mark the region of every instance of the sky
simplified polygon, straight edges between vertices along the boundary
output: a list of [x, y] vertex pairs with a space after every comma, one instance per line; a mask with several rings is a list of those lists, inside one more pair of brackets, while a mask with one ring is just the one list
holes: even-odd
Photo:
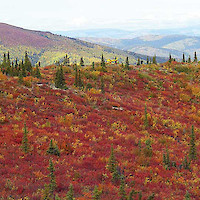
[[34, 30], [53, 31], [64, 31], [86, 29], [113, 28], [128, 30], [143, 29], [155, 29], [174, 28], [188, 26], [195, 26], [200, 25], [200, 0], [136, 0], [93, 0], [10, 0], [8, 1], [2, 1], [0, 8], [0, 22], [6, 23], [25, 28]]

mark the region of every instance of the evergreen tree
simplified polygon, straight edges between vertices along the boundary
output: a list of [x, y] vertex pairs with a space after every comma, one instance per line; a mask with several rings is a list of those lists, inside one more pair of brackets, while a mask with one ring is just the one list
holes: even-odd
[[119, 192], [120, 200], [126, 200], [127, 199], [125, 189], [125, 179], [123, 175], [122, 174], [120, 181], [120, 185]]
[[24, 123], [24, 129], [22, 141], [22, 146], [21, 147], [24, 153], [28, 153], [29, 150], [28, 139], [27, 135], [28, 133], [26, 126], [26, 123]]
[[152, 194], [146, 199], [149, 200], [153, 200], [155, 196], [154, 192], [153, 194]]
[[42, 198], [40, 199], [45, 200], [52, 200], [52, 198], [50, 196], [50, 189], [48, 184], [45, 184], [44, 186], [44, 190], [42, 192]]
[[195, 50], [194, 55], [194, 62], [197, 62], [197, 54]]
[[140, 63], [141, 65], [140, 58], [138, 58], [137, 64], [139, 67]]
[[50, 172], [49, 176], [50, 178], [49, 191], [51, 196], [53, 196], [53, 194], [57, 186], [56, 183], [54, 172], [55, 171], [52, 159], [51, 157], [49, 161], [49, 165], [48, 169]]
[[36, 65], [35, 76], [36, 77], [39, 79], [41, 78], [41, 75], [39, 67], [40, 67], [40, 62]]
[[169, 60], [170, 64], [172, 60], [172, 57], [170, 53], [169, 55]]
[[48, 155], [49, 154], [60, 156], [60, 152], [58, 146], [56, 145], [54, 146], [53, 142], [51, 139], [49, 146], [49, 147], [47, 151]]
[[156, 56], [157, 55], [153, 56], [153, 64], [157, 64]]
[[73, 186], [74, 185], [70, 184], [69, 189], [68, 193], [67, 191], [66, 199], [69, 200], [74, 200], [74, 191]]
[[75, 66], [75, 82], [74, 84], [77, 88], [78, 86], [78, 67], [76, 63]]
[[190, 164], [187, 158], [187, 156], [185, 156], [185, 157], [182, 164], [184, 169], [186, 169], [190, 170]]
[[197, 157], [196, 146], [195, 142], [196, 138], [195, 140], [194, 126], [192, 124], [192, 129], [190, 137], [190, 145], [189, 156], [190, 160], [195, 160]]
[[95, 64], [96, 63], [92, 62], [92, 67], [93, 71], [95, 68]]
[[111, 173], [113, 173], [115, 171], [116, 167], [116, 162], [117, 164], [116, 159], [114, 153], [113, 143], [111, 146], [111, 151], [108, 164], [108, 168]]
[[182, 62], [185, 63], [185, 56], [183, 52], [183, 57]]
[[125, 66], [127, 70], [130, 70], [129, 64], [129, 60], [127, 56]]
[[142, 200], [142, 192], [140, 190], [138, 199], [141, 200]]
[[7, 62], [6, 54], [4, 53], [2, 66], [5, 68], [6, 68]]
[[147, 56], [147, 64], [149, 64], [149, 56]]
[[21, 65], [22, 76], [25, 77], [26, 77], [26, 70], [23, 60], [22, 60], [21, 64], [20, 67]]
[[18, 78], [18, 83], [22, 84], [23, 82], [23, 78], [22, 71], [19, 71]]
[[55, 80], [55, 87], [60, 88], [64, 88], [65, 86], [65, 81], [63, 71], [62, 64], [57, 70], [55, 78], [54, 82]]
[[133, 188], [129, 194], [128, 199], [129, 200], [134, 200], [133, 197], [133, 195], [136, 195], [137, 191], [136, 193], [134, 189]]
[[191, 59], [190, 54], [188, 58], [188, 63], [191, 63]]
[[184, 197], [184, 200], [191, 200], [190, 195], [190, 194], [187, 190], [186, 193]]
[[167, 154], [163, 153], [163, 163], [166, 169], [170, 169], [171, 161], [170, 163], [169, 153], [168, 149], [166, 149], [166, 153]]
[[69, 59], [67, 53], [66, 56], [64, 58], [63, 62], [64, 66], [69, 66]]
[[102, 71], [105, 71], [105, 66], [106, 68], [104, 57], [102, 53], [101, 63], [102, 69]]
[[92, 200], [100, 200], [100, 197], [102, 192], [100, 191], [99, 190], [97, 186], [95, 185], [93, 192]]
[[24, 63], [25, 70], [27, 70], [29, 72], [33, 71], [32, 70], [32, 65], [28, 57], [28, 54], [26, 50], [25, 54], [25, 58]]
[[79, 68], [78, 73], [78, 85], [80, 88], [83, 87], [83, 83], [81, 77], [81, 72]]
[[145, 103], [145, 107], [144, 120], [144, 124], [145, 128], [148, 128], [149, 127], [149, 123], [148, 118], [147, 107]]
[[84, 62], [83, 57], [81, 57], [80, 62], [80, 66], [83, 67], [84, 66]]

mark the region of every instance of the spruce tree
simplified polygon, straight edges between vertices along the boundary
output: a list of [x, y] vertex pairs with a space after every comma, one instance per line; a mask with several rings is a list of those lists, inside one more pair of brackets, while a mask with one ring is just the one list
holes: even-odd
[[155, 198], [155, 194], [153, 193], [146, 199], [149, 200], [153, 200]]
[[26, 71], [31, 72], [32, 70], [32, 65], [28, 57], [28, 54], [26, 50], [25, 55], [24, 64], [25, 70], [28, 70]]
[[49, 176], [50, 178], [49, 190], [51, 195], [52, 197], [53, 195], [53, 194], [57, 186], [56, 183], [54, 172], [55, 171], [52, 159], [51, 157], [49, 161], [49, 165], [48, 169], [50, 172]]
[[145, 107], [144, 120], [144, 124], [145, 128], [148, 128], [149, 127], [149, 123], [148, 118], [147, 107], [145, 103]]
[[188, 63], [191, 63], [191, 59], [190, 54], [188, 58]]
[[138, 193], [134, 191], [136, 190], [132, 189], [129, 194], [128, 199], [129, 200], [134, 200], [133, 197], [133, 195], [136, 195]]
[[96, 63], [92, 62], [92, 67], [93, 71], [95, 68], [95, 64]]
[[157, 64], [156, 55], [154, 55], [153, 58], [153, 64]]
[[26, 125], [26, 123], [24, 123], [24, 129], [22, 141], [22, 146], [21, 147], [24, 153], [28, 153], [29, 150], [28, 137], [27, 135], [28, 133]]
[[125, 178], [122, 174], [120, 180], [120, 185], [119, 192], [120, 200], [127, 200], [125, 189]]
[[73, 186], [74, 185], [70, 184], [69, 189], [68, 193], [67, 191], [66, 199], [69, 200], [74, 200], [74, 191]]
[[191, 200], [190, 195], [190, 194], [187, 190], [186, 193], [184, 197], [184, 200]]
[[83, 67], [84, 66], [84, 62], [83, 57], [81, 57], [80, 62], [80, 66]]
[[172, 60], [172, 57], [170, 53], [169, 55], [169, 60], [170, 64]]
[[194, 160], [197, 159], [197, 155], [196, 148], [195, 140], [196, 140], [194, 131], [194, 127], [192, 124], [192, 128], [190, 138], [190, 145], [189, 156], [190, 160]]
[[103, 192], [99, 191], [99, 190], [97, 186], [95, 185], [93, 192], [92, 200], [100, 200], [101, 194]]
[[141, 65], [140, 58], [138, 58], [137, 64], [139, 67], [140, 63]]
[[115, 159], [113, 144], [111, 146], [111, 151], [108, 164], [108, 168], [111, 173], [113, 173], [115, 171], [116, 167], [116, 157]]
[[194, 62], [197, 62], [197, 54], [195, 50], [194, 55]]
[[105, 71], [105, 66], [106, 68], [104, 57], [102, 53], [101, 62], [102, 71]]
[[60, 156], [60, 152], [58, 146], [53, 144], [53, 142], [51, 139], [48, 150], [47, 151], [48, 154], [57, 155], [55, 156]]
[[78, 67], [76, 63], [75, 66], [75, 82], [74, 84], [77, 88], [78, 86]]
[[130, 69], [129, 64], [129, 60], [127, 56], [125, 66], [128, 71]]
[[21, 64], [20, 67], [21, 65], [22, 76], [25, 77], [26, 77], [26, 70], [23, 60], [22, 60]]
[[183, 57], [182, 62], [185, 63], [185, 56], [183, 52]]
[[147, 64], [149, 64], [149, 56], [147, 56]]
[[36, 78], [40, 79], [41, 77], [40, 68], [39, 70], [40, 65], [40, 61], [36, 66], [35, 75]]
[[190, 164], [187, 158], [187, 156], [185, 156], [185, 157], [182, 164], [184, 169], [186, 169], [190, 170]]
[[54, 81], [55, 83], [55, 87], [60, 88], [61, 88], [61, 89], [65, 87], [65, 81], [63, 71], [62, 65], [59, 66], [61, 67], [58, 67], [55, 77]]

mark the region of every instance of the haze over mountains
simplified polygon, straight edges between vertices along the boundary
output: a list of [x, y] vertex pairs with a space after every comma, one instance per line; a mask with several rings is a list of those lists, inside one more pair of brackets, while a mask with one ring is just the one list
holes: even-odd
[[98, 45], [76, 39], [58, 35], [47, 32], [29, 30], [25, 29], [2, 23], [0, 23], [0, 59], [2, 59], [4, 53], [8, 51], [10, 52], [11, 59], [15, 59], [16, 57], [21, 60], [24, 56], [24, 52], [27, 51], [30, 57], [33, 64], [37, 63], [39, 61], [41, 62], [42, 66], [51, 64], [62, 59], [67, 53], [70, 58], [70, 62], [80, 62], [80, 57], [84, 57], [85, 64], [90, 64], [94, 61], [95, 62], [99, 62], [103, 52], [105, 59], [113, 59], [115, 56], [118, 57], [120, 62], [125, 62], [126, 57], [128, 56], [131, 63], [136, 63], [137, 58], [139, 57], [146, 60], [146, 56], [138, 55], [134, 53], [124, 51], [108, 47]]
[[144, 30], [128, 31], [113, 29], [102, 29], [86, 30], [78, 31], [58, 32], [63, 35], [67, 34], [70, 36], [76, 37], [82, 40], [95, 43], [112, 47], [141, 54], [145, 55], [152, 56], [156, 55], [162, 57], [168, 57], [171, 52], [173, 57], [181, 59], [184, 52], [186, 56], [192, 55], [190, 56], [192, 57], [195, 50], [198, 53], [200, 53], [200, 29], [197, 27], [187, 27], [189, 28], [165, 29], [159, 29], [155, 30], [151, 29]]

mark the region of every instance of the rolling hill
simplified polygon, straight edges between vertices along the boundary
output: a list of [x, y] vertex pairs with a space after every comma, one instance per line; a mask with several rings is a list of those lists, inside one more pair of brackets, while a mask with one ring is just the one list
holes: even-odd
[[135, 52], [139, 54], [142, 54], [152, 56], [156, 54], [157, 56], [164, 57], [168, 57], [170, 52], [174, 58], [182, 58], [183, 51], [187, 57], [188, 56], [191, 55], [192, 58], [193, 56], [194, 51], [197, 51], [197, 54], [200, 53], [200, 37], [193, 36], [179, 35], [147, 35], [145, 36], [138, 37], [131, 39], [116, 39], [104, 38], [84, 37], [79, 39], [81, 39], [90, 42], [94, 42], [98, 44], [105, 45], [115, 48], [118, 48], [123, 50]]
[[[95, 44], [64, 36], [54, 34], [50, 32], [46, 32], [38, 31], [28, 30], [10, 25], [4, 23], [0, 23], [0, 59], [2, 59], [3, 53], [9, 51], [12, 59], [16, 58], [21, 59], [24, 57], [24, 52], [27, 51], [30, 57], [33, 64], [37, 63], [39, 60], [43, 66], [48, 65], [60, 60], [67, 54], [70, 58], [70, 62], [79, 62], [80, 57], [84, 57], [85, 64], [88, 64], [92, 62], [99, 62], [103, 52], [105, 59], [112, 59], [116, 56], [119, 60], [119, 62], [124, 62], [128, 55], [130, 63], [135, 63], [138, 57], [146, 60], [146, 56], [139, 55], [131, 52], [127, 52], [120, 50]], [[162, 58], [160, 61], [164, 61]]]

